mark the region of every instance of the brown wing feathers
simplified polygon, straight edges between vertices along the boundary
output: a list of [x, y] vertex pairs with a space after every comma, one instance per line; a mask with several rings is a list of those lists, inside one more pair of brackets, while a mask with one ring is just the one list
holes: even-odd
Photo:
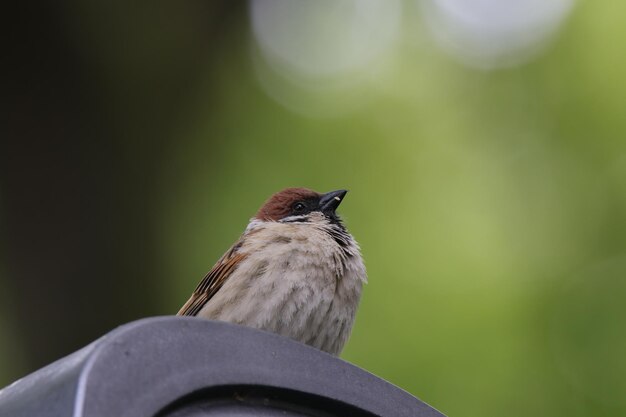
[[235, 251], [229, 251], [226, 256], [219, 260], [217, 264], [211, 269], [198, 285], [190, 298], [180, 310], [177, 315], [195, 316], [202, 308], [222, 286], [230, 275], [234, 272], [238, 265], [247, 255], [239, 253], [232, 253]]

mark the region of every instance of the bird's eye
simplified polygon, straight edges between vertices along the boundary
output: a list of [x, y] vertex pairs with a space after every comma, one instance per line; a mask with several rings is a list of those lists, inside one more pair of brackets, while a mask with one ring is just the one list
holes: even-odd
[[301, 202], [298, 202], [293, 205], [293, 211], [296, 212], [300, 212], [304, 211], [306, 207], [305, 204]]

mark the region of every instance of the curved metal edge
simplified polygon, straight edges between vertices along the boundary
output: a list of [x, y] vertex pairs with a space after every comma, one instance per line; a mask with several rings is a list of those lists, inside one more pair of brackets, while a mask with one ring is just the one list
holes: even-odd
[[8, 386], [0, 390], [0, 417], [30, 417], [43, 415], [50, 416], [65, 416], [74, 411], [74, 403], [79, 379], [86, 361], [90, 358], [100, 339], [98, 339], [85, 347], [34, 372], [14, 382]]
[[440, 413], [411, 395], [387, 382], [353, 365], [311, 347], [274, 334], [231, 324], [190, 317], [163, 316], [144, 319], [129, 323], [114, 330], [82, 349], [18, 381], [0, 392], [0, 416], [22, 417], [51, 416], [97, 417], [124, 416], [133, 417], [152, 416], [167, 406], [192, 393], [218, 387], [234, 385], [262, 386], [299, 391], [308, 394], [321, 396], [366, 410], [382, 417], [445, 417]]
[[75, 416], [127, 416], [152, 415], [175, 400], [192, 392], [223, 385], [261, 385], [289, 389], [326, 397], [368, 410], [381, 416], [415, 416], [442, 417], [441, 413], [402, 390], [355, 366], [311, 347], [274, 334], [231, 324], [190, 317], [167, 316], [145, 319], [130, 323], [114, 331], [98, 345], [93, 362], [84, 381], [84, 406]]

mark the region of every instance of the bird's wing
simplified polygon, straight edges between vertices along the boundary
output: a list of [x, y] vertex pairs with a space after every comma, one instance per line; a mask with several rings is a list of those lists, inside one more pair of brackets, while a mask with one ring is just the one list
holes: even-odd
[[200, 282], [189, 299], [178, 312], [177, 315], [188, 316], [195, 316], [202, 308], [224, 284], [228, 278], [236, 269], [239, 264], [248, 255], [237, 251], [242, 245], [238, 242], [219, 260]]

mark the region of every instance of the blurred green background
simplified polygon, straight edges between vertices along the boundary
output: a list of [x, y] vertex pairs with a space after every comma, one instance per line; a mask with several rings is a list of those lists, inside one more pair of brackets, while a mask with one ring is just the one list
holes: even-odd
[[207, 270], [243, 230], [251, 216], [269, 195], [287, 186], [306, 186], [322, 192], [344, 187], [351, 190], [340, 210], [351, 232], [361, 244], [369, 274], [355, 328], [342, 357], [398, 385], [450, 416], [624, 416], [626, 410], [626, 5], [608, 0], [541, 2], [469, 2], [458, 11], [454, 1], [264, 2], [171, 2], [141, 7], [124, 3], [94, 4], [75, 1], [40, 6], [16, 5], [4, 15], [5, 53], [0, 198], [0, 387], [76, 349], [118, 325], [140, 317], [175, 313]]

